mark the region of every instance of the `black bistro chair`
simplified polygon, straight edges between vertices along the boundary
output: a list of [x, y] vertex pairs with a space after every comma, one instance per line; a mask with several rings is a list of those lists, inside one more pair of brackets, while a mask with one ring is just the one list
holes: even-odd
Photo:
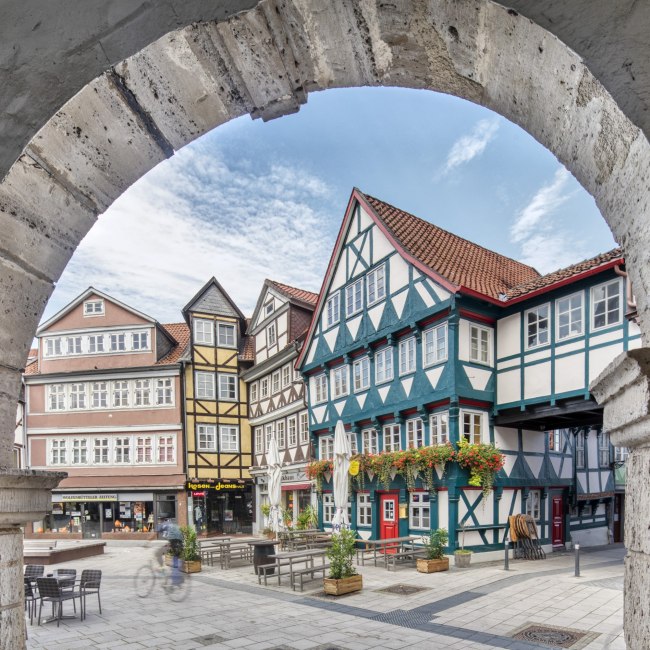
[[76, 606], [74, 602], [77, 598], [81, 599], [80, 592], [72, 590], [63, 590], [57, 578], [44, 577], [46, 578], [37, 578], [37, 582], [40, 601], [38, 619], [38, 625], [40, 625], [42, 607], [44, 602], [51, 602], [53, 609], [53, 615], [55, 606], [59, 606], [56, 609], [57, 627], [59, 627], [62, 616], [62, 603], [67, 600], [72, 600], [76, 613]]
[[24, 574], [24, 578], [28, 580], [35, 586], [36, 582], [36, 578], [44, 576], [44, 565], [33, 565], [29, 564], [25, 566]]
[[30, 624], [33, 625], [33, 620], [35, 613], [35, 608], [38, 597], [35, 592], [35, 588], [32, 587], [32, 583], [30, 579], [24, 576], [24, 597], [25, 607], [29, 615], [30, 619]]
[[102, 571], [100, 570], [96, 570], [84, 569], [81, 574], [80, 583], [80, 589], [82, 609], [82, 619], [86, 617], [86, 596], [89, 594], [96, 594], [98, 599], [99, 611], [102, 614], [100, 594], [100, 590]]

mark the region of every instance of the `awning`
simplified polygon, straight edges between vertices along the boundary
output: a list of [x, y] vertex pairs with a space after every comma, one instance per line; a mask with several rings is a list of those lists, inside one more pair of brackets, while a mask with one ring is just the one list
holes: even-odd
[[311, 490], [311, 483], [290, 483], [288, 484], [283, 484], [281, 488], [282, 491], [305, 490]]

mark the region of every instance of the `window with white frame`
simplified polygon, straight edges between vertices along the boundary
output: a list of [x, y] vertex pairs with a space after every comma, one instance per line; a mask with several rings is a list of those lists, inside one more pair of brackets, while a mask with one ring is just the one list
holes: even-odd
[[143, 351], [149, 349], [149, 333], [145, 331], [146, 332], [134, 332], [131, 334], [132, 338], [132, 350]]
[[197, 371], [195, 374], [195, 392], [196, 398], [203, 399], [215, 399], [215, 377], [214, 373]]
[[276, 437], [279, 450], [285, 449], [286, 445], [286, 426], [284, 420], [280, 420], [276, 422]]
[[276, 394], [280, 392], [280, 373], [281, 372], [277, 371], [272, 374], [272, 394]]
[[375, 382], [377, 384], [393, 380], [393, 351], [392, 347], [386, 347], [376, 352], [375, 357]]
[[343, 365], [331, 370], [332, 392], [332, 398], [335, 399], [348, 394], [348, 365]]
[[349, 317], [361, 311], [363, 304], [363, 279], [359, 279], [359, 280], [351, 284], [346, 287], [346, 317]]
[[93, 438], [93, 464], [108, 464], [110, 461], [110, 452], [109, 437]]
[[112, 397], [113, 395], [112, 403], [114, 407], [127, 407], [129, 404], [129, 382], [125, 380], [119, 380], [112, 383]]
[[610, 282], [596, 286], [591, 288], [591, 299], [592, 329], [599, 329], [615, 325], [621, 322], [621, 289], [623, 284], [617, 279]]
[[196, 424], [197, 444], [197, 451], [217, 452], [216, 431], [216, 426], [209, 424]]
[[628, 460], [629, 450], [627, 447], [614, 447], [614, 458], [616, 462], [620, 463], [624, 463]]
[[526, 348], [530, 349], [548, 344], [550, 335], [549, 316], [550, 307], [548, 303], [525, 311], [524, 319], [526, 328]]
[[368, 389], [370, 385], [370, 363], [368, 357], [363, 357], [353, 362], [353, 371], [354, 393]]
[[309, 442], [309, 435], [308, 412], [306, 411], [301, 411], [299, 418], [299, 430], [300, 442], [303, 444]]
[[378, 447], [378, 435], [376, 429], [372, 428], [370, 429], [366, 429], [361, 431], [362, 439], [362, 449], [363, 453], [370, 454], [377, 454], [379, 450]]
[[258, 391], [258, 383], [253, 381], [250, 385], [250, 401], [253, 402], [257, 401], [258, 397], [257, 393]]
[[490, 350], [491, 330], [477, 325], [472, 324], [470, 327], [470, 361], [483, 364], [489, 364], [491, 359]]
[[50, 465], [67, 465], [66, 443], [67, 441], [64, 437], [59, 439], [52, 439], [50, 442]]
[[104, 336], [100, 334], [98, 335], [89, 335], [88, 340], [88, 349], [89, 353], [102, 353], [105, 351], [104, 344]]
[[539, 522], [541, 513], [541, 492], [538, 490], [532, 490], [528, 492], [528, 497], [526, 501], [526, 514], [532, 517], [534, 521]]
[[172, 405], [174, 401], [173, 378], [157, 378], [155, 391], [156, 395], [156, 405]]
[[563, 451], [562, 446], [562, 430], [553, 430], [548, 432], [549, 451], [558, 453]]
[[290, 365], [285, 365], [282, 369], [282, 388], [285, 388], [289, 386], [291, 379], [291, 369]]
[[134, 406], [147, 406], [151, 405], [151, 380], [147, 379], [136, 379], [134, 383]]
[[270, 347], [275, 345], [277, 341], [277, 337], [276, 326], [275, 322], [272, 322], [266, 329], [267, 346]]
[[386, 295], [385, 268], [385, 263], [373, 270], [369, 272], [366, 277], [367, 283], [367, 301], [369, 306], [384, 299]]
[[332, 436], [321, 436], [319, 439], [319, 459], [324, 460], [333, 458], [334, 452], [334, 441]]
[[400, 375], [403, 375], [415, 372], [416, 368], [416, 341], [415, 337], [410, 337], [399, 342], [399, 371]]
[[462, 437], [471, 444], [479, 444], [482, 442], [483, 426], [483, 415], [481, 412], [463, 411], [462, 414]]
[[84, 316], [95, 316], [104, 314], [104, 300], [99, 299], [97, 300], [90, 300], [84, 302]]
[[409, 508], [410, 528], [429, 530], [430, 528], [430, 509], [429, 492], [411, 492]]
[[274, 432], [274, 427], [273, 423], [268, 423], [270, 424], [265, 425], [265, 448], [268, 453], [270, 442], [273, 436]]
[[237, 426], [232, 426], [222, 425], [219, 427], [220, 443], [220, 452], [239, 452], [239, 430]]
[[101, 382], [91, 382], [91, 404], [93, 408], [106, 408], [108, 405], [108, 382], [103, 381]]
[[218, 375], [219, 387], [219, 399], [226, 400], [237, 400], [237, 382], [238, 378], [237, 375], [228, 373], [221, 373]]
[[339, 322], [340, 318], [340, 294], [337, 290], [337, 292], [331, 295], [326, 304], [326, 327], [329, 327]]
[[254, 431], [255, 441], [255, 454], [264, 454], [264, 448], [263, 427], [255, 427]]
[[59, 338], [49, 338], [45, 340], [45, 357], [62, 356], [62, 340]]
[[610, 464], [610, 437], [609, 433], [605, 432], [601, 432], [598, 437], [599, 451], [599, 463], [600, 467], [608, 467]]
[[323, 524], [331, 524], [335, 511], [335, 507], [333, 495], [331, 493], [323, 494], [322, 504], [323, 502]]
[[585, 435], [584, 431], [579, 431], [577, 434], [575, 439], [576, 451], [575, 458], [576, 456], [576, 467], [581, 469], [585, 469]]
[[265, 317], [270, 315], [273, 313], [274, 309], [274, 301], [272, 298], [270, 301], [266, 303], [264, 307], [264, 311]]
[[157, 463], [173, 463], [175, 459], [175, 437], [171, 435], [161, 435], [157, 437]]
[[354, 455], [358, 453], [357, 435], [355, 431], [352, 431], [347, 433], [348, 438], [350, 446], [351, 454]]
[[214, 346], [214, 323], [212, 320], [200, 319], [193, 319], [194, 337], [194, 344]]
[[110, 346], [109, 348], [111, 352], [126, 351], [126, 333], [116, 333], [114, 334], [110, 334], [109, 337]]
[[366, 493], [357, 493], [357, 524], [360, 526], [372, 526], [372, 505], [370, 499], [370, 495]]
[[291, 448], [297, 446], [298, 441], [297, 424], [297, 420], [296, 415], [287, 419], [288, 437], [288, 446]]
[[314, 403], [318, 404], [322, 402], [327, 401], [327, 376], [323, 373], [312, 378], [313, 383], [314, 387]]
[[72, 441], [72, 464], [84, 464], [84, 465], [88, 463], [88, 448], [87, 439], [83, 438], [74, 438]]
[[68, 355], [77, 355], [82, 354], [82, 336], [71, 336], [66, 338], [66, 346]]
[[136, 440], [135, 447], [136, 451], [135, 458], [135, 462], [145, 464], [153, 462], [153, 441], [151, 436], [136, 436]]
[[406, 435], [407, 449], [424, 447], [424, 429], [422, 420], [419, 418], [406, 420]]
[[223, 323], [219, 322], [217, 325], [217, 345], [220, 347], [228, 347], [235, 348], [237, 343], [236, 336], [235, 324]]
[[556, 300], [557, 336], [558, 341], [578, 336], [583, 334], [583, 293], [579, 292], [563, 298]]
[[267, 398], [269, 395], [269, 382], [268, 378], [264, 378], [260, 380], [260, 398], [263, 399]]
[[52, 384], [48, 386], [48, 400], [49, 410], [52, 411], [65, 410], [65, 400], [66, 394], [65, 389], [65, 385], [61, 384]]
[[449, 441], [448, 430], [448, 411], [431, 414], [430, 419], [430, 429], [431, 445], [441, 445], [446, 443]]
[[69, 399], [70, 409], [76, 410], [77, 409], [86, 409], [86, 383], [72, 383], [70, 386], [70, 390]]
[[399, 423], [385, 425], [383, 428], [383, 449], [387, 452], [401, 451], [401, 428]]
[[114, 459], [116, 464], [127, 464], [131, 463], [131, 438], [127, 436], [119, 436], [114, 439]]
[[447, 322], [443, 323], [424, 331], [422, 335], [423, 355], [423, 366], [430, 366], [442, 362], [447, 359]]

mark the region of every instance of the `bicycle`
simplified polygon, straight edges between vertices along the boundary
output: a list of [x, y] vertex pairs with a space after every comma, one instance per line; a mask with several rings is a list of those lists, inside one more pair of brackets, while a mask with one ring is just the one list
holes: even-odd
[[161, 587], [168, 597], [175, 602], [180, 602], [188, 596], [190, 591], [190, 579], [182, 572], [164, 564], [160, 566], [154, 557], [148, 563], [140, 567], [137, 571], [134, 580], [136, 595], [141, 598], [145, 598], [150, 595], [154, 588], [156, 582], [161, 581]]

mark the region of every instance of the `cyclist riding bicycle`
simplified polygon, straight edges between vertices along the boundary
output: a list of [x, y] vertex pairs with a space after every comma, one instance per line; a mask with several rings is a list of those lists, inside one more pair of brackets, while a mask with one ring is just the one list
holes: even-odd
[[172, 558], [172, 585], [176, 585], [180, 582], [182, 578], [179, 566], [179, 560], [183, 546], [183, 535], [178, 525], [170, 521], [166, 521], [161, 525], [159, 530], [162, 534], [162, 536], [168, 543], [156, 550], [156, 556], [161, 567], [164, 565], [164, 557], [168, 552]]

